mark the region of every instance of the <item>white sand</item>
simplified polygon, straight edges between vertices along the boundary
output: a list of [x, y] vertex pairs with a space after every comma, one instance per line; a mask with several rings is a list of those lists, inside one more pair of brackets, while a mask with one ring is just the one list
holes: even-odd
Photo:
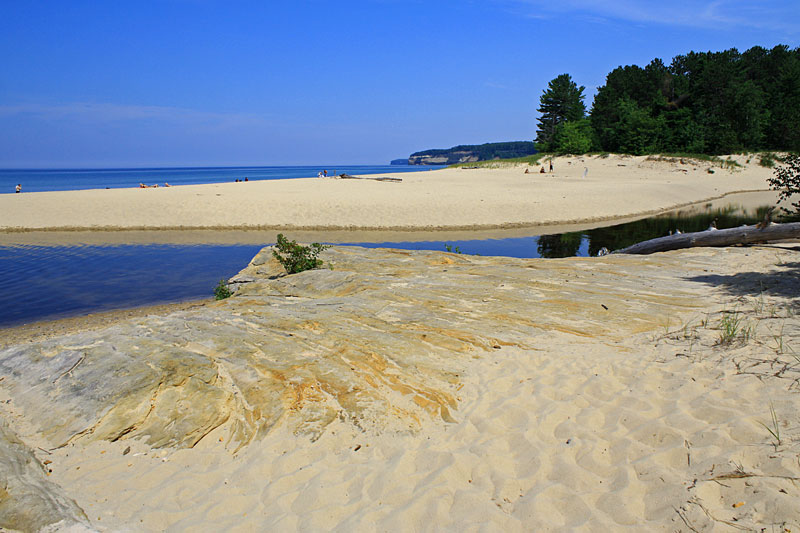
[[[59, 229], [265, 229], [322, 230], [363, 229], [382, 230], [489, 229], [586, 222], [649, 214], [742, 191], [766, 190], [772, 170], [759, 166], [754, 158], [748, 165], [746, 156], [734, 156], [745, 168], [730, 171], [716, 166], [709, 175], [710, 163], [693, 161], [657, 162], [641, 157], [557, 157], [553, 174], [538, 174], [538, 169], [518, 166], [495, 169], [448, 169], [426, 172], [395, 174], [402, 183], [335, 179], [299, 179], [201, 185], [151, 189], [120, 189], [13, 194], [0, 195], [0, 230]], [[589, 175], [582, 177], [586, 167]]]

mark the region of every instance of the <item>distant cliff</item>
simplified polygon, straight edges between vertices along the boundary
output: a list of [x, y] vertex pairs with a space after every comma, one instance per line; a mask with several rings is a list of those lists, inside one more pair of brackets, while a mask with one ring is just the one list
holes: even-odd
[[410, 161], [406, 158], [402, 158], [404, 159], [396, 159], [391, 161], [390, 164], [393, 165], [408, 165]]
[[533, 142], [527, 141], [488, 143], [480, 145], [461, 145], [448, 149], [434, 149], [413, 153], [408, 160], [409, 165], [444, 165], [473, 162], [496, 159], [504, 159], [528, 156], [536, 153]]

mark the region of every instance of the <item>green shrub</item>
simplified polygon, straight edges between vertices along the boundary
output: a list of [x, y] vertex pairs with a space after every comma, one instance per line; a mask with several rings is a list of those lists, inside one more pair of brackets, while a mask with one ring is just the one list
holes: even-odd
[[317, 257], [322, 251], [330, 247], [322, 245], [318, 243], [314, 243], [309, 246], [304, 246], [297, 243], [293, 240], [289, 242], [282, 234], [278, 234], [277, 238], [277, 242], [273, 251], [273, 255], [283, 266], [286, 270], [287, 274], [292, 274], [319, 268], [323, 265], [323, 261]]
[[216, 300], [220, 300], [225, 299], [233, 295], [233, 292], [229, 288], [226, 279], [221, 279], [217, 285], [214, 290], [214, 295]]
[[599, 143], [595, 141], [595, 135], [592, 129], [589, 119], [581, 119], [562, 123], [557, 127], [554, 142], [556, 152], [562, 154], [584, 154], [590, 151], [593, 147]]
[[759, 165], [768, 168], [774, 168], [776, 162], [775, 158], [775, 154], [767, 152], [768, 153], [763, 153], [759, 155]]
[[[771, 189], [779, 191], [779, 200], [786, 200], [800, 192], [800, 155], [796, 154], [790, 154], [783, 159], [783, 164], [776, 167], [774, 171], [775, 176], [768, 179]], [[791, 203], [792, 209], [782, 208], [788, 214], [800, 215], [800, 201]]]

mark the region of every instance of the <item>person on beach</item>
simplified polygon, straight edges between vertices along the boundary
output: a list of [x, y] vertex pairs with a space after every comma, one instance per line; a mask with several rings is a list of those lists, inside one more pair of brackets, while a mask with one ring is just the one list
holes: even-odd
[[22, 188], [21, 185], [22, 184], [17, 184], [15, 188], [15, 193], [21, 193]]
[[327, 177], [328, 175], [328, 173], [326, 169], [324, 170], [323, 171], [324, 177]]
[[147, 188], [147, 186], [143, 183], [140, 182], [139, 187], [140, 188]]
[[171, 187], [171, 185], [169, 183], [165, 182], [164, 186], [167, 187]]
[[553, 173], [554, 169], [552, 159], [550, 159], [549, 166], [549, 172], [552, 173]]
[[321, 172], [318, 173], [318, 178], [322, 178], [323, 177], [323, 173]]
[[540, 169], [540, 173], [545, 173], [545, 170], [543, 166]]

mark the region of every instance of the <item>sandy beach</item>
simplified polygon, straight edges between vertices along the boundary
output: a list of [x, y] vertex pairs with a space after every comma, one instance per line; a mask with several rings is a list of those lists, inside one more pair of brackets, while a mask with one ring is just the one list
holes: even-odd
[[[683, 250], [651, 255], [539, 260], [336, 246], [322, 253], [328, 267], [287, 277], [266, 248], [236, 277], [238, 290], [233, 298], [114, 312], [6, 330], [0, 337], [0, 504], [0, 527], [48, 531], [643, 531], [798, 531], [800, 522], [800, 418], [798, 414], [800, 331], [800, 249], [795, 243], [764, 246]], [[612, 156], [556, 159], [556, 175], [524, 174], [525, 167], [447, 170], [402, 175], [402, 183], [331, 179], [0, 196], [0, 225], [12, 236], [117, 235], [123, 243], [146, 227], [167, 239], [210, 238], [213, 228], [304, 228], [308, 237], [326, 231], [426, 232], [432, 229], [515, 231], [531, 225], [590, 222], [663, 210], [765, 187], [771, 170], [744, 162], [736, 171], [697, 165]]]
[[101, 230], [273, 230], [314, 232], [351, 231], [413, 232], [514, 229], [548, 225], [584, 224], [651, 214], [744, 191], [765, 191], [772, 169], [759, 166], [755, 157], [731, 156], [743, 166], [729, 170], [708, 162], [688, 160], [655, 161], [646, 157], [612, 156], [556, 157], [554, 173], [540, 174], [537, 168], [520, 165], [491, 168], [457, 168], [425, 172], [388, 175], [403, 180], [398, 182], [363, 179], [299, 179], [137, 189], [113, 189], [0, 195], [0, 231], [7, 233], [34, 230], [60, 231]]

